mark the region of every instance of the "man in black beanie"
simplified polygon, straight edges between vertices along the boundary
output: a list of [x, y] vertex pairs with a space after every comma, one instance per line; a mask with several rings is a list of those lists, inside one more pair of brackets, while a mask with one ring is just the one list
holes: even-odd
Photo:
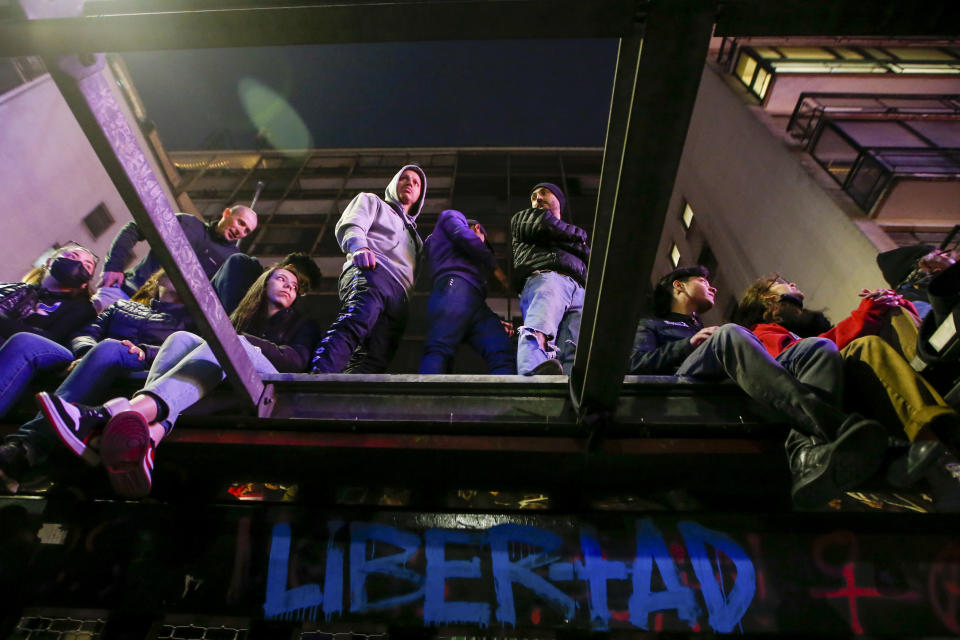
[[523, 322], [519, 330], [517, 369], [521, 375], [556, 375], [569, 374], [575, 354], [582, 312], [587, 261], [589, 256], [586, 231], [576, 226], [562, 221], [561, 214], [565, 207], [565, 197], [561, 189], [553, 183], [543, 182], [534, 186], [530, 193], [531, 207], [518, 212], [511, 218], [514, 268], [514, 287], [519, 291]]

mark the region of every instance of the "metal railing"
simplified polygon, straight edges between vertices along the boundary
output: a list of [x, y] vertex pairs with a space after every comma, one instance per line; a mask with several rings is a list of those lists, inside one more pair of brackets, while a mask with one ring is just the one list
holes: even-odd
[[960, 179], [960, 148], [922, 147], [892, 147], [862, 145], [833, 122], [825, 119], [818, 128], [818, 132], [808, 145], [810, 154], [838, 183], [864, 211], [869, 213], [895, 177], [910, 177], [944, 179], [951, 178]]
[[788, 134], [803, 144], [807, 144], [813, 139], [824, 120], [837, 117], [848, 119], [883, 120], [929, 120], [933, 119], [960, 120], [960, 94], [877, 94], [818, 92], [803, 92], [800, 96], [786, 128]]

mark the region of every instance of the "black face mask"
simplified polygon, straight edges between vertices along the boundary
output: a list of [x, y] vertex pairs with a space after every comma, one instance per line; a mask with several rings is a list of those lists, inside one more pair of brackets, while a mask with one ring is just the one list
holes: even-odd
[[87, 271], [82, 262], [68, 258], [63, 256], [59, 256], [52, 261], [49, 266], [49, 272], [57, 281], [62, 286], [68, 288], [78, 288], [89, 281], [92, 275], [91, 273]]

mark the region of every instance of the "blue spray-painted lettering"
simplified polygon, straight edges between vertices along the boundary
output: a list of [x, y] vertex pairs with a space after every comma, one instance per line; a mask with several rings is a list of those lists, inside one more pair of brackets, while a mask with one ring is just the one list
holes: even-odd
[[575, 564], [577, 578], [587, 582], [589, 589], [589, 609], [591, 625], [594, 629], [605, 630], [609, 629], [610, 614], [607, 593], [607, 581], [612, 580], [624, 580], [628, 578], [626, 562], [605, 560], [602, 556], [602, 551], [596, 539], [596, 533], [583, 529], [580, 535], [581, 548], [584, 558], [583, 562]]
[[484, 602], [462, 602], [445, 600], [445, 581], [450, 578], [482, 578], [480, 557], [474, 556], [467, 560], [446, 560], [445, 548], [446, 544], [481, 546], [486, 543], [486, 534], [455, 530], [432, 529], [425, 532], [426, 566], [426, 576], [425, 599], [423, 613], [424, 621], [429, 624], [446, 624], [469, 623], [488, 626], [490, 617], [490, 605]]
[[308, 584], [287, 590], [289, 560], [291, 541], [291, 530], [289, 524], [282, 523], [274, 526], [269, 556], [266, 597], [264, 605], [264, 616], [270, 618], [303, 619], [311, 614], [315, 617], [317, 608], [323, 599], [321, 590], [318, 584]]
[[[418, 535], [388, 526], [368, 523], [352, 523], [350, 527], [351, 534], [350, 551], [350, 576], [351, 612], [361, 612], [392, 608], [415, 601], [423, 596], [424, 576], [404, 566], [419, 549], [421, 541]], [[410, 582], [417, 587], [414, 591], [373, 602], [368, 601], [366, 579], [370, 574], [382, 574]], [[401, 548], [402, 552], [379, 557], [367, 558], [367, 541], [386, 543]]]
[[[756, 573], [752, 562], [742, 548], [726, 535], [703, 527], [695, 522], [680, 522], [677, 527], [683, 537], [696, 577], [701, 586], [701, 590], [708, 613], [708, 623], [713, 630], [722, 633], [731, 632], [746, 612], [752, 602], [756, 588]], [[733, 587], [726, 596], [714, 576], [714, 569], [707, 551], [707, 545], [726, 555], [735, 565], [736, 579]], [[718, 573], [722, 569], [717, 567]]]
[[[559, 561], [560, 557], [557, 553], [562, 541], [555, 533], [528, 526], [512, 524], [501, 524], [489, 530], [494, 587], [497, 600], [496, 619], [502, 624], [516, 625], [516, 613], [513, 594], [513, 584], [517, 583], [529, 589], [562, 612], [566, 619], [573, 619], [576, 607], [574, 600], [533, 570]], [[528, 545], [542, 550], [526, 556], [514, 562], [509, 559], [509, 543]]]
[[323, 607], [323, 612], [326, 619], [330, 620], [334, 615], [342, 612], [343, 606], [343, 587], [344, 555], [342, 549], [335, 544], [336, 535], [342, 529], [344, 522], [335, 519], [328, 524], [328, 540], [326, 548], [326, 560]]
[[[649, 614], [655, 611], [675, 609], [679, 618], [694, 626], [700, 613], [693, 590], [681, 584], [679, 572], [660, 533], [649, 519], [637, 522], [637, 538], [636, 557], [633, 564], [633, 591], [628, 602], [630, 622], [641, 629], [648, 629]], [[651, 588], [654, 564], [659, 572], [666, 590], [654, 592]]]
[[[353, 522], [350, 527], [349, 575], [350, 611], [356, 613], [400, 607], [424, 598], [424, 621], [430, 624], [490, 624], [491, 602], [446, 601], [445, 588], [448, 579], [488, 580], [481, 557], [473, 556], [465, 560], [446, 560], [446, 545], [489, 546], [496, 609], [495, 618], [500, 624], [517, 626], [513, 585], [520, 585], [571, 620], [579, 605], [555, 584], [580, 579], [588, 585], [590, 626], [598, 630], [609, 629], [611, 616], [608, 598], [609, 580], [632, 580], [632, 593], [628, 600], [629, 622], [647, 630], [651, 612], [675, 610], [678, 617], [693, 626], [701, 613], [694, 590], [681, 583], [679, 571], [658, 528], [649, 520], [637, 521], [636, 554], [633, 562], [605, 560], [594, 530], [585, 527], [579, 534], [583, 561], [568, 562], [560, 554], [562, 538], [550, 531], [524, 525], [502, 524], [484, 532], [438, 529], [425, 531], [426, 576], [406, 566], [421, 547], [420, 535], [383, 525]], [[750, 558], [729, 536], [691, 522], [678, 523], [707, 611], [707, 625], [717, 632], [731, 632], [746, 613], [756, 592], [756, 573]], [[291, 541], [290, 524], [275, 524], [270, 548], [264, 612], [267, 618], [315, 619], [320, 608], [327, 619], [343, 613], [345, 551], [337, 540], [345, 525], [337, 519], [328, 523], [324, 585], [304, 584], [288, 590]], [[375, 573], [410, 583], [410, 591], [370, 603], [367, 591], [367, 578]], [[725, 585], [714, 576], [721, 568], [710, 557], [721, 553], [729, 558], [735, 569], [734, 583]], [[373, 548], [377, 545], [394, 545], [400, 552], [377, 556]], [[664, 587], [653, 592], [655, 568]]]

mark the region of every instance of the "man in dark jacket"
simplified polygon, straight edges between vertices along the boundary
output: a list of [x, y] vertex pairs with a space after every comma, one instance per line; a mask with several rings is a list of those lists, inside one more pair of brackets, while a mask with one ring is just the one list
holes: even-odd
[[583, 305], [586, 268], [589, 252], [586, 232], [577, 226], [561, 221], [561, 214], [565, 206], [565, 196], [557, 185], [545, 182], [535, 185], [530, 194], [531, 208], [517, 212], [511, 219], [515, 287], [521, 291], [520, 299], [523, 321], [519, 331], [517, 370], [522, 375], [554, 375], [569, 374], [575, 354]]
[[[239, 252], [236, 243], [257, 228], [257, 214], [250, 208], [240, 204], [224, 209], [218, 221], [206, 223], [194, 216], [183, 213], [177, 214], [177, 219], [208, 278], [212, 277], [228, 257]], [[129, 272], [123, 272], [135, 245], [145, 239], [136, 223], [131, 221], [120, 230], [114, 240], [107, 255], [100, 284], [102, 288], [120, 287], [129, 298], [155, 272], [162, 266], [158, 257], [152, 250]]]
[[498, 266], [493, 250], [487, 242], [484, 228], [475, 220], [467, 220], [460, 211], [446, 210], [441, 213], [433, 233], [424, 241], [429, 270], [434, 283], [428, 303], [427, 314], [428, 329], [420, 370], [421, 374], [441, 374], [450, 373], [456, 348], [462, 342], [467, 342], [483, 357], [490, 374], [512, 375], [516, 373], [514, 351], [499, 317], [485, 303], [488, 272], [492, 272], [507, 290], [508, 284], [505, 274]]
[[844, 414], [840, 408], [842, 365], [836, 344], [824, 338], [805, 338], [774, 359], [752, 332], [736, 324], [704, 327], [698, 316], [713, 307], [716, 291], [709, 283], [707, 269], [698, 266], [675, 269], [659, 281], [654, 292], [654, 317], [641, 319], [629, 365], [632, 374], [673, 374], [703, 379], [731, 378], [755, 400], [779, 414], [794, 428], [786, 441], [793, 481], [792, 494], [795, 504], [801, 507], [820, 507], [844, 489], [855, 486], [870, 477], [882, 461], [886, 448], [886, 430], [878, 423], [855, 414]]

